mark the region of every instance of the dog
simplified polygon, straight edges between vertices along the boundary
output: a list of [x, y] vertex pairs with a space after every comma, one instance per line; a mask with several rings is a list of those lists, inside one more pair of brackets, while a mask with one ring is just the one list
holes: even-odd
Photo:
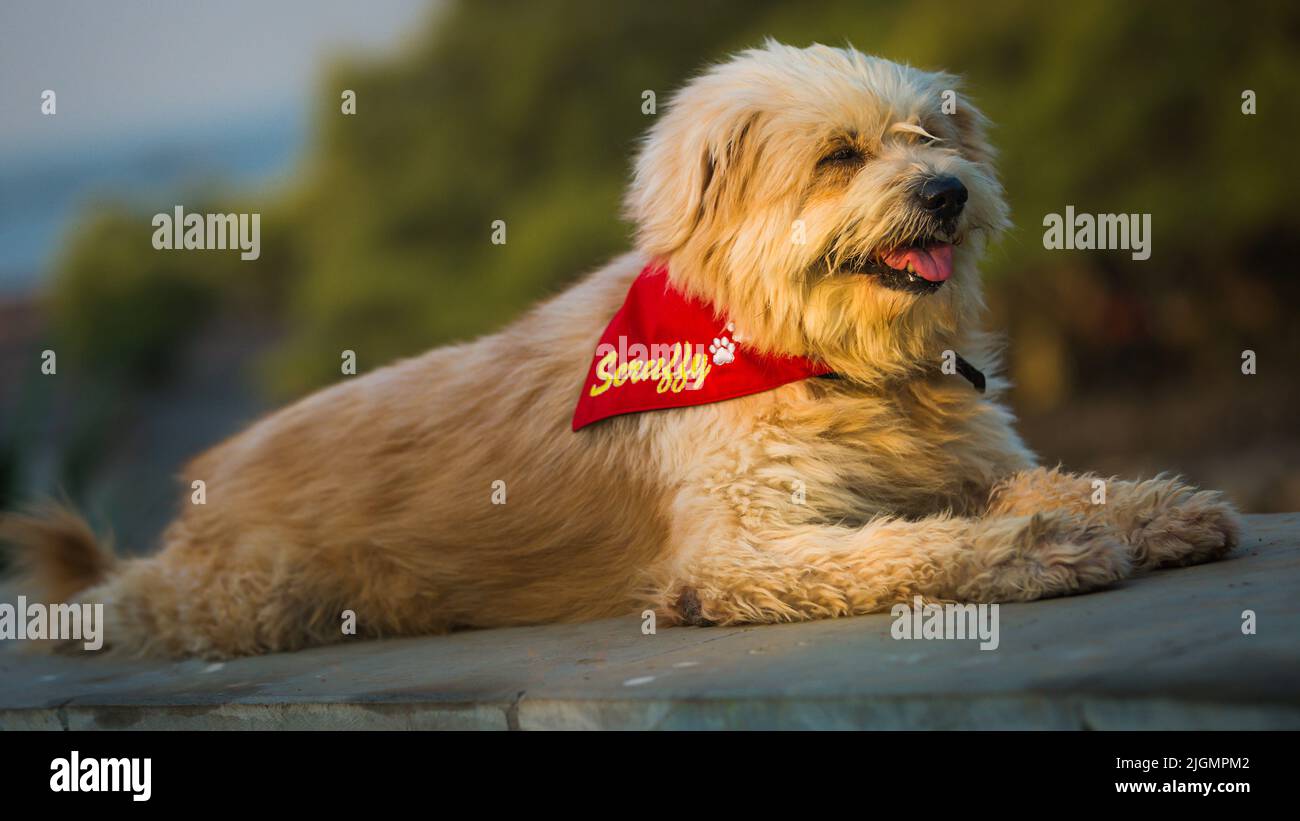
[[[977, 262], [1009, 222], [984, 118], [948, 74], [927, 72], [844, 48], [796, 48], [770, 41], [705, 70], [680, 90], [640, 144], [625, 204], [636, 247], [492, 336], [436, 350], [339, 383], [272, 414], [190, 462], [181, 479], [206, 483], [206, 503], [185, 499], [156, 556], [118, 559], [67, 509], [12, 515], [3, 524], [35, 586], [53, 600], [104, 602], [107, 645], [135, 655], [220, 658], [289, 650], [346, 639], [349, 613], [357, 636], [376, 637], [595, 619], [652, 610], [660, 624], [701, 626], [787, 622], [874, 613], [910, 601], [1015, 602], [1093, 591], [1142, 571], [1221, 558], [1239, 542], [1239, 515], [1222, 496], [1167, 477], [1123, 482], [1041, 467], [1013, 428], [995, 342], [979, 325], [984, 306]], [[648, 324], [666, 329], [660, 339], [631, 339], [654, 353], [621, 354], [613, 339]]]

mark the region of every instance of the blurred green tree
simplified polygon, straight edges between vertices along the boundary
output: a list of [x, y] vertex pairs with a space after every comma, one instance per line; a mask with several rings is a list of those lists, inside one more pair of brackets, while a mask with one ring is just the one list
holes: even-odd
[[[1289, 266], [1300, 232], [1291, 192], [1298, 170], [1291, 142], [1300, 83], [1300, 14], [1291, 2], [1263, 2], [1229, 15], [1219, 6], [1098, 0], [1066, 5], [1001, 0], [972, 6], [937, 0], [867, 4], [845, 0], [623, 3], [502, 1], [452, 3], [404, 53], [383, 61], [336, 64], [320, 86], [316, 148], [297, 184], [265, 211], [264, 242], [277, 249], [252, 266], [205, 254], [157, 254], [113, 211], [90, 223], [60, 268], [54, 295], [56, 327], [71, 343], [133, 379], [153, 373], [206, 312], [236, 292], [282, 316], [288, 334], [264, 366], [265, 385], [282, 398], [338, 378], [338, 351], [357, 350], [362, 368], [493, 329], [627, 245], [628, 228], [615, 217], [636, 138], [653, 120], [641, 112], [642, 91], [653, 90], [663, 106], [673, 89], [705, 64], [770, 36], [797, 44], [848, 44], [886, 57], [964, 74], [968, 91], [997, 125], [994, 137], [1018, 229], [993, 253], [986, 270], [995, 287], [1015, 296], [1016, 309], [997, 318], [1012, 331], [1017, 378], [1029, 403], [1050, 407], [1077, 389], [1077, 359], [1088, 357], [1088, 373], [1148, 379], [1151, 370], [1190, 356], [1221, 358], [1248, 337], [1279, 331], [1288, 318], [1275, 308], [1279, 294], [1297, 294]], [[1124, 254], [1047, 253], [1040, 242], [1042, 216], [1069, 205], [1083, 212], [1150, 212], [1154, 218], [1153, 258], [1137, 263]], [[1259, 114], [1242, 115], [1239, 95], [1249, 87], [1259, 96]], [[355, 117], [338, 111], [342, 88], [358, 92]], [[506, 246], [490, 243], [491, 224], [500, 218], [509, 226]]]

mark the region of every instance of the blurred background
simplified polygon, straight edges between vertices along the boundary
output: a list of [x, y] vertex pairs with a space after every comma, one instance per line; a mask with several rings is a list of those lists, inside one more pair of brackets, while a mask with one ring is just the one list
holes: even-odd
[[[1248, 511], [1300, 510], [1300, 333], [1296, 329], [1300, 98], [1300, 8], [1294, 3], [981, 2], [908, 1], [580, 2], [367, 0], [363, 2], [29, 2], [0, 6], [0, 510], [49, 493], [67, 495], [128, 549], [148, 550], [181, 496], [174, 478], [183, 461], [273, 407], [339, 378], [340, 351], [355, 350], [362, 373], [408, 353], [492, 331], [628, 246], [629, 227], [616, 217], [634, 140], [653, 120], [640, 110], [645, 89], [661, 102], [700, 66], [772, 36], [792, 44], [840, 44], [965, 76], [968, 92], [991, 118], [1016, 225], [985, 264], [993, 326], [1005, 330], [1014, 403], [1029, 443], [1047, 463], [1128, 475], [1170, 470], [1226, 491]], [[237, 252], [154, 251], [150, 218], [180, 204], [189, 212], [260, 212], [262, 257], [241, 262]], [[1042, 217], [1071, 205], [1084, 213], [1151, 213], [1152, 258], [1138, 263], [1126, 252], [1044, 251]], [[495, 219], [508, 222], [508, 245], [488, 242]], [[56, 351], [57, 375], [41, 374], [41, 351]], [[1257, 353], [1258, 374], [1242, 375], [1242, 350]], [[43, 90], [57, 92], [57, 114], [41, 115]], [[356, 115], [340, 113], [343, 90], [356, 91]], [[1242, 114], [1243, 90], [1256, 92], [1257, 114]]]

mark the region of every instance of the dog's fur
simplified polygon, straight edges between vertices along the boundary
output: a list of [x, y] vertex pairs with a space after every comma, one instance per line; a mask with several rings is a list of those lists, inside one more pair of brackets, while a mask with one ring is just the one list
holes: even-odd
[[[1166, 479], [1107, 482], [1105, 504], [1094, 504], [1092, 478], [1037, 467], [1000, 402], [995, 353], [977, 326], [983, 303], [976, 265], [984, 247], [1008, 222], [982, 117], [964, 96], [953, 114], [941, 113], [942, 91], [957, 88], [957, 79], [826, 46], [798, 49], [770, 43], [710, 69], [685, 87], [643, 142], [626, 202], [637, 248], [493, 336], [410, 359], [331, 387], [266, 418], [190, 463], [182, 480], [206, 482], [206, 505], [187, 504], [154, 557], [111, 561], [77, 518], [11, 515], [5, 526], [52, 597], [106, 602], [108, 644], [133, 653], [221, 657], [292, 649], [341, 639], [341, 612], [354, 610], [359, 634], [377, 636], [599, 618], [652, 608], [671, 623], [716, 624], [788, 621], [867, 613], [909, 600], [1020, 601], [1092, 590], [1150, 568], [1206, 561], [1230, 551], [1238, 539], [1238, 517], [1221, 496]], [[598, 338], [640, 270], [651, 259], [663, 260], [678, 288], [711, 302], [744, 329], [751, 349], [820, 359], [840, 374], [720, 403], [612, 418], [575, 433], [568, 425]], [[914, 209], [917, 182], [938, 173], [959, 177], [970, 194], [958, 224], [953, 277], [932, 295], [889, 289], [853, 266], [932, 231]], [[986, 396], [938, 367], [951, 349], [990, 373]], [[862, 155], [839, 164], [819, 161], [838, 145]], [[495, 481], [505, 482], [506, 504], [492, 503]], [[794, 221], [803, 220], [806, 243], [791, 242]]]

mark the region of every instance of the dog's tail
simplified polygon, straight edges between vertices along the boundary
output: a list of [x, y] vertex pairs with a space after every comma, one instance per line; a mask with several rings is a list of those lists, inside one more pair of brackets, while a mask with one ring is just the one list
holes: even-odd
[[9, 545], [24, 591], [30, 590], [50, 602], [68, 602], [84, 591], [106, 581], [116, 566], [116, 559], [110, 546], [99, 541], [85, 520], [69, 507], [49, 501], [26, 513], [0, 515], [0, 542]]
[[[96, 538], [86, 521], [66, 505], [47, 503], [23, 513], [0, 514], [0, 542], [12, 557], [19, 592], [35, 603], [102, 606], [98, 649], [130, 656], [177, 658], [191, 657], [218, 658], [285, 650], [337, 640], [340, 634], [334, 606], [325, 607], [317, 597], [281, 587], [276, 578], [257, 568], [232, 569], [228, 563], [206, 563], [192, 558], [168, 560], [169, 550], [188, 545], [181, 530], [164, 533], [162, 550], [149, 557], [116, 557], [110, 545]], [[86, 647], [85, 641], [52, 636], [28, 644], [34, 649], [70, 653]]]

